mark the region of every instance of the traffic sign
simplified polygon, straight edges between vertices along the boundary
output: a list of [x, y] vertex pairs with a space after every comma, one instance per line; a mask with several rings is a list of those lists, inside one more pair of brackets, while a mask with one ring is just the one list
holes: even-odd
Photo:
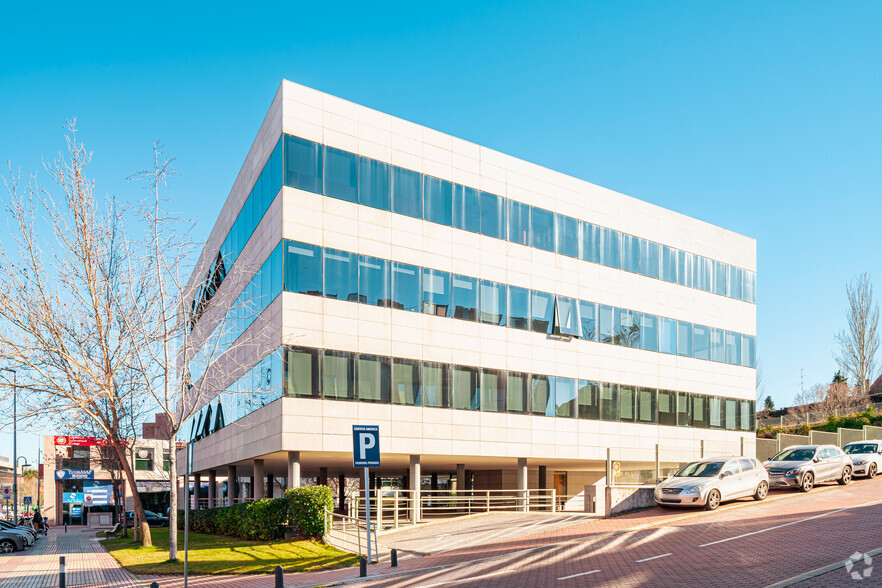
[[354, 467], [380, 467], [380, 450], [379, 427], [375, 425], [353, 425], [353, 459]]
[[3, 496], [6, 500], [7, 499], [11, 496], [11, 488], [8, 486], [4, 486], [3, 489]]
[[87, 506], [91, 506], [92, 505], [93, 497], [91, 494], [85, 494], [84, 498], [84, 502]]
[[620, 462], [617, 461], [612, 463], [612, 469], [614, 476], [615, 477], [620, 477], [621, 475], [621, 466]]
[[32, 497], [30, 496], [24, 496], [23, 499], [23, 506], [31, 506], [32, 504]]

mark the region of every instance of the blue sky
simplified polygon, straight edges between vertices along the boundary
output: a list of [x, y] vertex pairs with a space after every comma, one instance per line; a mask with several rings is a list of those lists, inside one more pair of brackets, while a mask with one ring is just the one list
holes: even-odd
[[[118, 3], [99, 5], [42, 4], [36, 9], [19, 2], [4, 9], [5, 31], [0, 40], [0, 158], [33, 170], [63, 146], [62, 127], [66, 118], [77, 116], [82, 139], [95, 154], [91, 170], [101, 191], [128, 199], [141, 193], [123, 178], [150, 165], [152, 139], [161, 139], [180, 170], [171, 194], [185, 214], [198, 218], [201, 233], [209, 232], [281, 79], [286, 78], [757, 238], [759, 355], [766, 389], [779, 405], [788, 405], [799, 391], [801, 369], [807, 386], [833, 377], [833, 336], [845, 323], [845, 281], [861, 271], [882, 278], [872, 239], [882, 209], [879, 138], [882, 134], [879, 22], [882, 5], [872, 2], [582, 2], [308, 3], [261, 4], [223, 3], [150, 3], [148, 11]], [[12, 453], [8, 434], [0, 433], [0, 454]]]

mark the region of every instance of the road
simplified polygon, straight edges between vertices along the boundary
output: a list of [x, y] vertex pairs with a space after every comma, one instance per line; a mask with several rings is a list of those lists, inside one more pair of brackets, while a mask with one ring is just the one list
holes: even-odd
[[[566, 588], [582, 586], [624, 587], [628, 586], [679, 587], [684, 586], [725, 587], [788, 585], [804, 588], [826, 586], [882, 585], [882, 552], [879, 556], [877, 576], [856, 583], [843, 566], [813, 578], [799, 579], [803, 574], [848, 559], [852, 554], [871, 552], [882, 549], [882, 477], [872, 481], [860, 480], [846, 487], [821, 486], [809, 494], [772, 493], [765, 503], [740, 502], [717, 512], [670, 521], [670, 511], [652, 510], [637, 519], [645, 526], [632, 531], [603, 533], [602, 521], [551, 530], [542, 534], [457, 550], [408, 562], [409, 566], [425, 570], [362, 583], [367, 586], [430, 588], [445, 586], [504, 586], [508, 588], [547, 586]], [[867, 569], [862, 559], [852, 570], [864, 574]], [[388, 573], [393, 570], [372, 568], [372, 574]]]

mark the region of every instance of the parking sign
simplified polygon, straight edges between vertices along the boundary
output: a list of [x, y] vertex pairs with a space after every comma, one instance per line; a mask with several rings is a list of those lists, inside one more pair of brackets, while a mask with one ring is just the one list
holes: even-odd
[[4, 486], [3, 489], [3, 496], [5, 499], [9, 499], [11, 495], [11, 488], [8, 486]]
[[375, 425], [353, 425], [353, 459], [354, 467], [380, 467], [380, 458], [379, 427]]

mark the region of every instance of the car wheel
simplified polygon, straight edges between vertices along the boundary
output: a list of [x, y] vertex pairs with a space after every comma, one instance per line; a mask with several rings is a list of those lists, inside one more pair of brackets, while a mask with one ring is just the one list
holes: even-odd
[[763, 500], [767, 497], [769, 488], [767, 482], [763, 481], [758, 484], [755, 494], [753, 496], [754, 500], [759, 501]]
[[720, 504], [721, 500], [721, 496], [718, 490], [714, 489], [709, 493], [705, 507], [708, 510], [716, 510]]
[[877, 466], [875, 463], [871, 463], [868, 467], [867, 473], [867, 477], [868, 479], [872, 479], [876, 477], [877, 471]]
[[852, 469], [850, 466], [846, 466], [843, 470], [841, 477], [837, 480], [840, 485], [847, 485], [851, 483], [852, 479]]
[[0, 541], [0, 553], [7, 554], [12, 553], [16, 550], [15, 545], [12, 541], [6, 540], [2, 540], [4, 541]]
[[802, 482], [800, 486], [800, 491], [805, 492], [809, 492], [813, 488], [814, 484], [814, 475], [810, 472], [806, 472], [803, 477]]

